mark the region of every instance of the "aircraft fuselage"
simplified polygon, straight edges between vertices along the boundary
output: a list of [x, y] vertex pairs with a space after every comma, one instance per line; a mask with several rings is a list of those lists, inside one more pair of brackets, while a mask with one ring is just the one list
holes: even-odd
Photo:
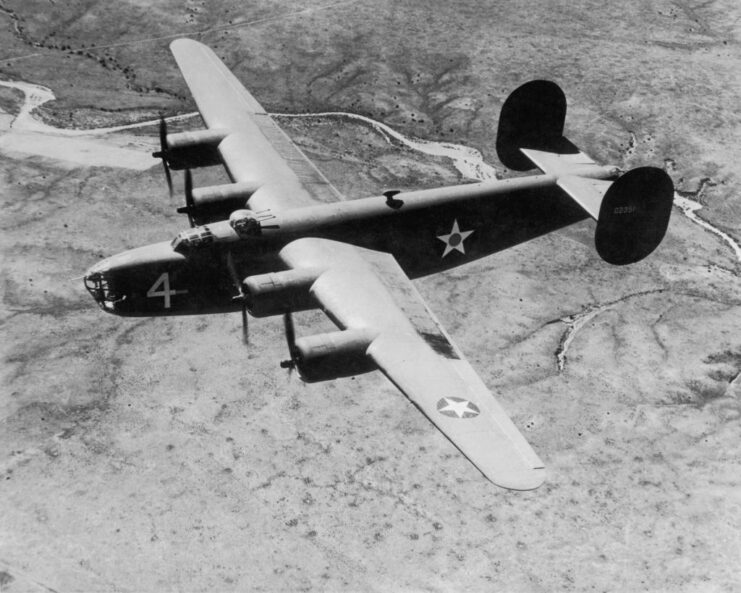
[[220, 221], [185, 231], [174, 240], [129, 250], [99, 262], [87, 272], [84, 283], [104, 310], [122, 316], [147, 316], [216, 313], [240, 310], [239, 286], [244, 277], [284, 270], [279, 251], [291, 241], [305, 237], [330, 239], [393, 254], [409, 277], [414, 278], [445, 270], [497, 252], [574, 223], [587, 217], [584, 211], [557, 187], [553, 175], [534, 176], [399, 193], [390, 198], [384, 196], [311, 206], [273, 213], [269, 211], [254, 212], [260, 225], [249, 235], [239, 235], [228, 221]]

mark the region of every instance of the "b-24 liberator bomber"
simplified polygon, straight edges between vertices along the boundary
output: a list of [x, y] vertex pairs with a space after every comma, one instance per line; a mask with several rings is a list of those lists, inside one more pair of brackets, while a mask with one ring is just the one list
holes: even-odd
[[[599, 256], [614, 265], [635, 263], [651, 253], [664, 237], [672, 209], [673, 183], [661, 168], [643, 167], [624, 172], [617, 167], [598, 165], [563, 136], [566, 107], [565, 95], [553, 81], [530, 81], [512, 92], [501, 109], [496, 144], [499, 159], [508, 168], [522, 172], [537, 167], [543, 174], [415, 191], [389, 191], [381, 195], [347, 201], [284, 133], [210, 48], [190, 39], [178, 39], [170, 46], [207, 129], [169, 134], [163, 119], [160, 127], [161, 157], [171, 189], [170, 169], [186, 170], [186, 205], [178, 210], [187, 214], [191, 227], [169, 241], [132, 249], [101, 261], [87, 271], [84, 284], [104, 311], [123, 316], [151, 316], [242, 312], [245, 333], [248, 313], [255, 317], [283, 315], [290, 359], [280, 364], [297, 370], [303, 381], [316, 382], [381, 370], [492, 483], [515, 490], [535, 489], [544, 481], [544, 465], [422, 299], [410, 280], [464, 264], [591, 217], [596, 221], [595, 244]], [[296, 337], [291, 313], [320, 308], [337, 327], [337, 331]], [[223, 165], [232, 183], [193, 189], [190, 168]]]

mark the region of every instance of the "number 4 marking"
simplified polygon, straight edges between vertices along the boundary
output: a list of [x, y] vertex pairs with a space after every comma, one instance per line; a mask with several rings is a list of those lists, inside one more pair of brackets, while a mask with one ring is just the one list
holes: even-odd
[[[162, 273], [147, 292], [146, 297], [164, 297], [164, 308], [168, 310], [171, 306], [171, 296], [178, 294], [186, 294], [188, 290], [171, 290], [170, 287], [169, 272]], [[157, 289], [162, 285], [162, 291]]]

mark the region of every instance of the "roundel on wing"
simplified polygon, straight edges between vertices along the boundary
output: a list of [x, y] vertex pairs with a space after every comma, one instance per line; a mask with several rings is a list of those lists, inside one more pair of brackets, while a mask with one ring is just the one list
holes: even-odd
[[438, 412], [445, 416], [462, 419], [471, 418], [478, 416], [481, 410], [473, 403], [460, 397], [443, 397], [437, 403], [437, 408]]

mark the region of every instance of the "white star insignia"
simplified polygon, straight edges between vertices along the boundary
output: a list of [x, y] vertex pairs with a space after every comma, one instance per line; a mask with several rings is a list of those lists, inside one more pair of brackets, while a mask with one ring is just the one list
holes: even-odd
[[444, 251], [442, 255], [443, 258], [448, 255], [451, 251], [456, 250], [464, 254], [465, 254], [464, 241], [467, 238], [474, 232], [473, 230], [465, 231], [460, 231], [457, 220], [455, 219], [450, 233], [448, 234], [437, 236], [438, 239], [446, 244]]
[[443, 397], [437, 403], [437, 410], [442, 414], [446, 416], [458, 418], [472, 418], [478, 416], [480, 412], [479, 408], [476, 405], [469, 401], [458, 397]]

